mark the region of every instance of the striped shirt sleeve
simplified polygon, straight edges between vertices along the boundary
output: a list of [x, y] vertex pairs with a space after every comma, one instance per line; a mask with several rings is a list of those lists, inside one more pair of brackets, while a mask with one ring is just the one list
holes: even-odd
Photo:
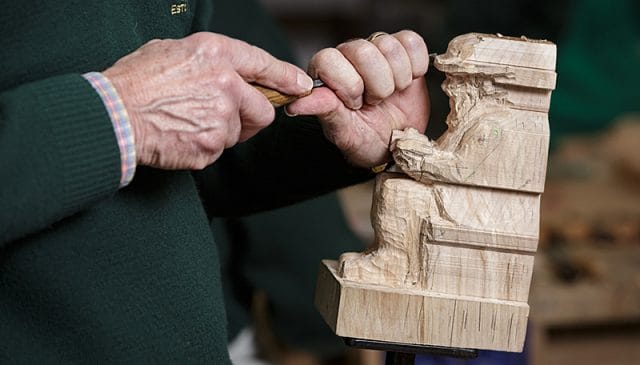
[[121, 162], [121, 174], [120, 187], [126, 186], [130, 183], [134, 176], [136, 167], [136, 155], [132, 130], [129, 117], [122, 101], [116, 90], [111, 83], [105, 76], [98, 72], [91, 72], [82, 75], [92, 86], [97, 92], [101, 98], [112, 122], [120, 152]]

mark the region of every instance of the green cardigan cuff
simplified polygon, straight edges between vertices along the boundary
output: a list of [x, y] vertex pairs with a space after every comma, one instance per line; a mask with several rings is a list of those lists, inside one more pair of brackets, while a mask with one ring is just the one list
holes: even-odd
[[32, 89], [33, 100], [37, 103], [41, 110], [45, 110], [51, 132], [52, 141], [55, 145], [54, 153], [59, 157], [58, 171], [62, 173], [63, 189], [63, 204], [66, 209], [75, 209], [90, 200], [114, 191], [118, 188], [121, 173], [120, 168], [120, 156], [117, 142], [111, 121], [99, 96], [86, 80], [79, 75], [68, 75], [42, 81]]
[[119, 149], [113, 127], [100, 97], [87, 81], [80, 75], [69, 74], [22, 85], [0, 95], [0, 117], [4, 125], [0, 133], [0, 151], [2, 151], [3, 187], [0, 191], [5, 213], [0, 213], [0, 220], [5, 226], [0, 232], [0, 238], [16, 238], [34, 232], [78, 211], [100, 198], [117, 191], [121, 174]]

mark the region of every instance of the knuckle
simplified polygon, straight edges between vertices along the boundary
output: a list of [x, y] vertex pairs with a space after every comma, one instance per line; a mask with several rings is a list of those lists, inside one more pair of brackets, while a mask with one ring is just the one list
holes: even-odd
[[198, 49], [199, 53], [209, 58], [214, 59], [219, 59], [223, 57], [223, 47], [221, 43], [212, 40], [208, 42], [198, 43]]
[[382, 53], [389, 56], [397, 56], [402, 55], [403, 50], [401, 44], [395, 37], [389, 36], [382, 36], [376, 39], [376, 44]]
[[269, 125], [275, 118], [275, 110], [269, 103], [268, 108], [265, 108], [264, 112], [260, 114], [258, 118], [254, 121], [258, 126], [263, 127]]
[[213, 102], [211, 106], [212, 113], [215, 120], [222, 120], [221, 125], [225, 125], [225, 122], [230, 120], [237, 112], [237, 108], [235, 104], [230, 98], [220, 97]]
[[372, 59], [377, 56], [379, 52], [376, 46], [370, 42], [362, 40], [354, 41], [354, 45], [353, 58], [356, 62], [366, 62]]
[[204, 32], [198, 32], [194, 33], [185, 38], [186, 39], [193, 41], [197, 43], [201, 43], [206, 41], [207, 38], [208, 40], [211, 34], [212, 33]]
[[258, 72], [258, 76], [263, 76], [268, 73], [270, 67], [272, 67], [274, 59], [271, 55], [257, 46], [249, 45], [249, 51], [251, 55], [254, 60], [253, 61], [257, 64], [262, 66]]
[[264, 77], [269, 74], [269, 69], [271, 65], [266, 56], [258, 47], [254, 46], [249, 46], [249, 51], [251, 54], [251, 59], [255, 66], [256, 64], [256, 69], [254, 77], [259, 79]]
[[251, 46], [253, 56], [255, 63], [258, 67], [254, 76], [259, 80], [273, 80], [277, 85], [284, 86], [288, 86], [296, 82], [297, 78], [298, 70], [295, 66], [286, 62], [277, 59], [267, 52], [255, 46]]
[[206, 32], [200, 32], [192, 35], [188, 37], [192, 43], [195, 50], [198, 54], [214, 59], [216, 59], [223, 56], [224, 48], [224, 38], [221, 36], [214, 33]]
[[220, 70], [211, 77], [211, 82], [214, 86], [217, 89], [226, 91], [232, 88], [235, 82], [235, 78], [233, 72], [226, 70]]
[[403, 30], [397, 33], [397, 37], [405, 42], [406, 46], [413, 50], [418, 50], [422, 48], [426, 48], [425, 42], [422, 37], [413, 31], [407, 30]]
[[200, 44], [205, 44], [215, 42], [215, 41], [218, 37], [215, 33], [207, 32], [198, 32], [191, 35], [186, 38], [195, 43]]
[[271, 104], [265, 101], [264, 105], [254, 106], [251, 111], [243, 114], [240, 121], [240, 125], [238, 126], [238, 130], [255, 129], [261, 129], [267, 126], [272, 123], [275, 118], [275, 109], [271, 105]]
[[[283, 62], [278, 61], [270, 64], [269, 68], [275, 68], [275, 75], [278, 75], [278, 80], [281, 84], [286, 85], [296, 82], [297, 78], [297, 70], [287, 64]], [[267, 73], [268, 69], [264, 71]], [[270, 71], [274, 69], [269, 70]]]
[[185, 38], [184, 40], [196, 46], [202, 46], [209, 42], [209, 36], [207, 33], [203, 32], [198, 32], [200, 33], [195, 33]]
[[317, 52], [312, 58], [309, 63], [317, 67], [318, 65], [329, 64], [333, 63], [336, 58], [340, 56], [340, 51], [335, 48], [326, 48]]

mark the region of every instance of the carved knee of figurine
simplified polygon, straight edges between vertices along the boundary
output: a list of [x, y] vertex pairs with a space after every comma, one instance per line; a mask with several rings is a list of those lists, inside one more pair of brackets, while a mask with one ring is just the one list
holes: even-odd
[[420, 238], [421, 226], [428, 223], [427, 211], [432, 202], [431, 186], [416, 181], [404, 175], [384, 173], [378, 176], [372, 211], [372, 221], [375, 233], [375, 241], [373, 247], [365, 253], [348, 253], [341, 256], [339, 262], [339, 275], [345, 279], [393, 287], [414, 287], [419, 285], [423, 274], [420, 255]]

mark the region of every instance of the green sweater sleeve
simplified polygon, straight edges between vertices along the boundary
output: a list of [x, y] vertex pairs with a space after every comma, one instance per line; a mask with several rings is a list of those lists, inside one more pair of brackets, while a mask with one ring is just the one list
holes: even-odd
[[2, 182], [0, 186], [0, 249], [6, 243], [44, 229], [58, 221], [79, 211], [98, 199], [118, 190], [120, 175], [120, 158], [116, 138], [109, 117], [99, 96], [81, 75], [70, 74], [25, 84], [0, 94], [0, 172]]

